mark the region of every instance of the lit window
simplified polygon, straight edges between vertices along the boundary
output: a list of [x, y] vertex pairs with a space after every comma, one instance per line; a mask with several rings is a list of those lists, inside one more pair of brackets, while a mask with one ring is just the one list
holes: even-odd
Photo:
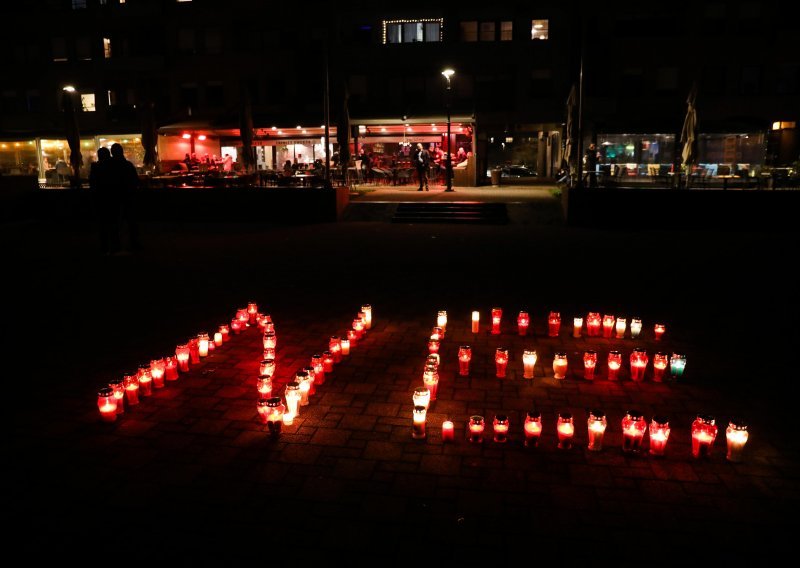
[[480, 41], [486, 42], [487, 41], [495, 41], [495, 22], [480, 22]]
[[112, 54], [111, 43], [111, 39], [109, 38], [103, 38], [103, 48], [104, 58], [108, 59], [111, 58]]
[[511, 41], [513, 38], [513, 21], [502, 21], [500, 24], [500, 41]]
[[83, 112], [96, 112], [95, 96], [93, 93], [80, 94], [82, 108]]
[[113, 106], [116, 102], [116, 95], [114, 91], [112, 90], [107, 90], [107, 101], [109, 106]]
[[442, 29], [443, 19], [433, 19], [397, 20], [383, 20], [383, 44], [429, 42], [442, 42]]
[[547, 40], [549, 35], [549, 20], [532, 20], [531, 35], [531, 40]]
[[478, 30], [477, 21], [466, 21], [460, 23], [461, 37], [462, 41], [469, 42], [476, 42], [478, 38]]

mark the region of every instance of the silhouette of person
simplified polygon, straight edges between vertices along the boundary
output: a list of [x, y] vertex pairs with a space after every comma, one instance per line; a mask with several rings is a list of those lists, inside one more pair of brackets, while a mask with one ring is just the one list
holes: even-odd
[[418, 191], [422, 191], [424, 185], [425, 191], [429, 191], [428, 184], [428, 179], [427, 175], [430, 164], [430, 153], [425, 149], [421, 143], [417, 143], [417, 145], [413, 160], [419, 179], [419, 186]]
[[125, 221], [127, 226], [129, 239], [129, 246], [131, 250], [139, 250], [141, 247], [139, 239], [139, 230], [136, 215], [136, 193], [139, 183], [138, 175], [135, 168], [131, 162], [125, 159], [123, 147], [116, 142], [111, 148], [111, 158], [109, 162], [110, 182], [119, 197], [121, 220]]
[[110, 255], [117, 251], [119, 247], [119, 204], [113, 188], [109, 182], [109, 168], [111, 157], [110, 151], [105, 147], [100, 147], [97, 152], [97, 161], [91, 164], [89, 179], [90, 191], [93, 197], [98, 224], [101, 254]]

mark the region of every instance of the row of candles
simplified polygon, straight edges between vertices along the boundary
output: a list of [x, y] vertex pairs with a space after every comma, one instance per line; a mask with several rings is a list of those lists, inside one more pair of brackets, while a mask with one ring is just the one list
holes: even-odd
[[200, 364], [201, 360], [229, 341], [231, 334], [236, 335], [248, 327], [256, 326], [274, 334], [274, 327], [270, 315], [258, 313], [257, 302], [249, 302], [246, 308], [239, 308], [229, 324], [220, 325], [212, 337], [206, 332], [201, 333], [187, 342], [176, 347], [175, 354], [151, 361], [148, 366], [139, 367], [137, 372], [125, 375], [120, 379], [113, 379], [107, 386], [100, 389], [97, 394], [97, 404], [101, 419], [106, 422], [114, 422], [118, 415], [125, 413], [125, 406], [131, 407], [139, 404], [141, 397], [150, 397], [155, 389], [164, 388], [168, 382], [177, 381], [180, 373], [186, 373], [190, 371], [191, 366]]
[[345, 337], [334, 336], [330, 337], [327, 350], [322, 353], [316, 353], [311, 356], [310, 364], [297, 371], [292, 381], [286, 385], [283, 399], [279, 396], [273, 396], [273, 377], [276, 369], [275, 354], [277, 343], [277, 337], [273, 332], [265, 331], [263, 339], [264, 356], [259, 367], [259, 374], [256, 384], [258, 394], [257, 407], [258, 416], [273, 437], [279, 436], [283, 425], [292, 425], [300, 412], [300, 407], [309, 405], [309, 397], [316, 393], [316, 387], [325, 383], [326, 375], [333, 372], [335, 364], [341, 362], [344, 356], [349, 356], [351, 351], [372, 327], [372, 306], [366, 303], [358, 313]]

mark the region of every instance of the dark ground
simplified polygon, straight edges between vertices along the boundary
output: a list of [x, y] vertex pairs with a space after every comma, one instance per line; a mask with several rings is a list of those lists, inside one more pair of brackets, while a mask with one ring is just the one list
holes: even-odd
[[[107, 541], [113, 554], [187, 556], [223, 552], [228, 558], [311, 559], [357, 563], [373, 558], [389, 565], [415, 558], [413, 551], [427, 549], [422, 558], [473, 564], [521, 551], [530, 558], [634, 558], [649, 563], [699, 548], [715, 559], [772, 553], [789, 546], [798, 507], [797, 382], [797, 233], [676, 231], [625, 232], [514, 224], [503, 227], [411, 226], [369, 222], [282, 227], [184, 224], [144, 226], [145, 251], [134, 256], [100, 258], [90, 227], [26, 221], [1, 225], [6, 271], [6, 328], [12, 350], [6, 354], [7, 407], [11, 409], [11, 483], [7, 485], [13, 540], [31, 554], [95, 554], [97, 542]], [[261, 343], [252, 330], [204, 361], [202, 366], [108, 426], [96, 421], [95, 392], [110, 378], [171, 352], [177, 343], [228, 320], [252, 298], [273, 315], [279, 337], [278, 374], [281, 383], [327, 343], [327, 336], [345, 331], [362, 302], [374, 305], [376, 326], [278, 442], [269, 442], [256, 418], [253, 380]], [[597, 347], [601, 362], [612, 344], [629, 353], [634, 341], [573, 340], [567, 335], [572, 316], [590, 311], [642, 317], [648, 331], [657, 319], [669, 325], [664, 347], [686, 350], [688, 362], [685, 382], [666, 385], [552, 380], [551, 352], [565, 348], [573, 361], [589, 343]], [[419, 381], [426, 336], [438, 309], [448, 309], [452, 327], [445, 344], [440, 398], [429, 419], [430, 438], [425, 444], [410, 440], [410, 392]], [[515, 358], [524, 345], [536, 345], [540, 358], [535, 385], [492, 379], [488, 358], [476, 357], [475, 376], [469, 381], [455, 379], [455, 348], [466, 341], [486, 355], [500, 341], [509, 345]], [[667, 412], [673, 417], [671, 453], [665, 460], [621, 456], [618, 420], [631, 404], [646, 413]], [[500, 339], [469, 334], [469, 310], [480, 309], [485, 321], [493, 305], [512, 315], [524, 307], [532, 314], [536, 336], [525, 342], [508, 327]], [[474, 448], [463, 439], [464, 420], [473, 412], [490, 415], [503, 409], [512, 416], [512, 443]], [[721, 427], [713, 458], [697, 463], [688, 455], [689, 423], [697, 411], [716, 413]], [[731, 414], [748, 416], [752, 432], [743, 465], [731, 465], [724, 460], [724, 428]], [[594, 456], [585, 451], [585, 408], [601, 405], [609, 416], [608, 448]], [[535, 454], [519, 445], [522, 416], [535, 402], [544, 413], [546, 437]], [[577, 448], [568, 453], [555, 450], [554, 415], [565, 408], [575, 413]], [[566, 322], [557, 341], [542, 336], [548, 310], [558, 308]], [[457, 444], [442, 447], [437, 429], [445, 413], [456, 419]], [[641, 341], [651, 355], [660, 346], [647, 337]]]

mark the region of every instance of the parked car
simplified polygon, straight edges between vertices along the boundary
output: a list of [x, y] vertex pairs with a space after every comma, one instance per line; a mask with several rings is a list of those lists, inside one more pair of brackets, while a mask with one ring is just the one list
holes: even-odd
[[536, 172], [524, 165], [511, 165], [509, 166], [505, 166], [501, 168], [501, 177], [514, 179], [530, 177], [536, 177]]

